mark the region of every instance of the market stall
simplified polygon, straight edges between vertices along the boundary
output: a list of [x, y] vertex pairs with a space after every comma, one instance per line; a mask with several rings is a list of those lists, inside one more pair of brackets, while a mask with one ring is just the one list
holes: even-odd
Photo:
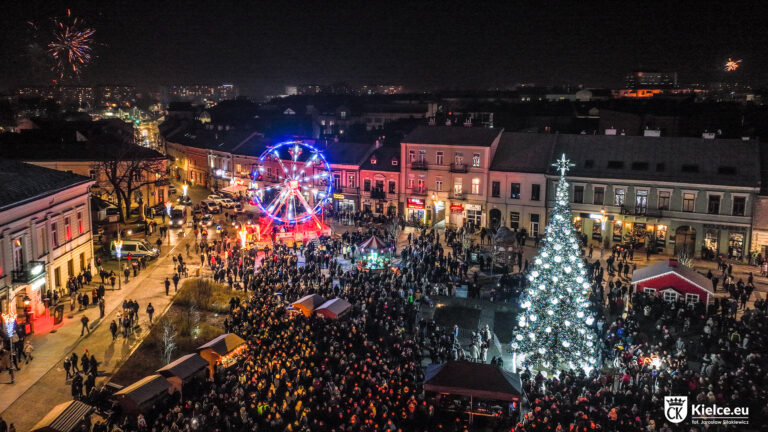
[[344, 299], [339, 298], [335, 298], [324, 303], [319, 307], [315, 311], [316, 313], [327, 318], [336, 319], [342, 317], [346, 314], [350, 312], [352, 305]]
[[90, 417], [94, 409], [91, 405], [78, 401], [72, 400], [55, 406], [29, 431], [34, 432], [65, 432], [78, 431], [85, 426], [90, 430], [91, 421]]
[[183, 395], [183, 388], [184, 384], [189, 382], [196, 377], [204, 377], [208, 365], [208, 361], [195, 352], [181, 357], [156, 371], [159, 374], [166, 378], [173, 388]]
[[234, 333], [226, 333], [217, 337], [205, 344], [197, 348], [197, 353], [206, 360], [211, 374], [213, 374], [215, 366], [219, 364], [226, 368], [231, 366], [235, 361], [238, 354], [245, 349], [246, 345], [245, 341]]
[[302, 313], [308, 317], [312, 315], [317, 308], [325, 303], [326, 301], [324, 298], [316, 294], [311, 294], [306, 296], [291, 304], [294, 309]]
[[166, 378], [158, 374], [150, 375], [118, 391], [114, 395], [124, 412], [129, 413], [147, 412], [157, 403], [162, 401], [167, 398], [172, 390], [172, 386]]
[[393, 248], [380, 238], [374, 235], [358, 245], [358, 249], [361, 253], [362, 267], [368, 269], [382, 269], [388, 267], [390, 262], [390, 254]]

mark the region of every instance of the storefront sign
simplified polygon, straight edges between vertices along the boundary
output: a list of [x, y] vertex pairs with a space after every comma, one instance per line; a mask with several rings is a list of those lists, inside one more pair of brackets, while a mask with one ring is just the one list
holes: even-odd
[[342, 194], [334, 193], [333, 196], [334, 199], [344, 199], [344, 195]]
[[461, 213], [464, 211], [464, 207], [463, 204], [453, 204], [453, 202], [450, 206], [450, 211], [454, 213]]
[[703, 224], [704, 229], [716, 229], [727, 230], [733, 232], [746, 232], [746, 227], [740, 226], [727, 225], [715, 224]]
[[466, 210], [482, 211], [482, 206], [478, 204], [466, 204], [465, 206]]
[[424, 209], [424, 201], [423, 199], [415, 198], [408, 198], [407, 205], [408, 208], [413, 209]]

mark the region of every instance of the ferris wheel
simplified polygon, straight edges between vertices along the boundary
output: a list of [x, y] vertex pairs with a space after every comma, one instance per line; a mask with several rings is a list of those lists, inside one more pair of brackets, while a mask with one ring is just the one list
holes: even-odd
[[319, 224], [317, 217], [331, 197], [332, 191], [331, 168], [321, 151], [314, 147], [301, 141], [289, 141], [280, 143], [264, 151], [259, 158], [253, 176], [271, 180], [272, 184], [256, 190], [253, 196], [255, 203], [270, 220], [286, 224], [301, 224], [313, 219]]

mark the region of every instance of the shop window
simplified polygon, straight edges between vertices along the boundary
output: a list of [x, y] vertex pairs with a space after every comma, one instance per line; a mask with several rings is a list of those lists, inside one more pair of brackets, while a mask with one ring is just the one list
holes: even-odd
[[670, 290], [664, 292], [663, 297], [664, 301], [671, 302], [676, 302], [678, 298], [678, 293], [674, 291]]
[[532, 184], [531, 195], [531, 200], [534, 201], [539, 201], [540, 199], [540, 192], [541, 186], [538, 184]]
[[510, 212], [510, 228], [511, 228], [515, 230], [519, 229], [520, 216], [520, 212]]
[[744, 237], [745, 237], [743, 233], [737, 233], [731, 232], [729, 235], [729, 242], [728, 257], [732, 259], [741, 259], [743, 256], [744, 241]]
[[708, 213], [711, 214], [719, 214], [720, 210], [720, 196], [718, 195], [710, 195], [708, 198]]
[[745, 214], [746, 201], [746, 197], [735, 196], [733, 199], [733, 209], [732, 214], [735, 216], [744, 216]]
[[695, 193], [683, 193], [682, 210], [684, 212], [693, 212], [695, 207]]
[[520, 183], [511, 183], [510, 190], [510, 198], [513, 199], [520, 199]]
[[614, 190], [614, 205], [617, 206], [623, 206], [625, 203], [625, 189], [622, 188], [618, 188]]
[[575, 186], [574, 185], [573, 202], [574, 203], [583, 203], [584, 191], [584, 186], [579, 185]]
[[669, 210], [670, 206], [671, 193], [668, 191], [659, 191], [658, 194], [658, 209], [661, 210]]
[[500, 195], [500, 182], [496, 181], [493, 181], [492, 184], [492, 197], [499, 197]]
[[694, 304], [699, 302], [699, 295], [697, 294], [690, 293], [686, 293], [685, 298], [685, 303], [688, 304]]
[[596, 187], [594, 188], [593, 199], [593, 204], [596, 205], [603, 205], [604, 203], [604, 196], [605, 188], [603, 187]]
[[644, 293], [649, 294], [655, 294], [656, 290], [655, 288], [648, 287], [644, 287], [643, 290]]

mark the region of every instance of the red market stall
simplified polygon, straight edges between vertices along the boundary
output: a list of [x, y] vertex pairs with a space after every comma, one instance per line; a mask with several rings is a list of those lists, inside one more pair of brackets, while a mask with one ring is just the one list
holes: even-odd
[[677, 260], [671, 259], [670, 260], [633, 271], [631, 283], [635, 292], [640, 292], [662, 296], [665, 301], [676, 301], [681, 299], [688, 303], [703, 302], [706, 307], [714, 295], [712, 281], [705, 276], [692, 269], [682, 265]]
[[316, 294], [311, 294], [301, 298], [295, 302], [291, 305], [294, 309], [302, 313], [308, 317], [312, 315], [316, 309], [325, 303], [326, 301], [324, 298]]

